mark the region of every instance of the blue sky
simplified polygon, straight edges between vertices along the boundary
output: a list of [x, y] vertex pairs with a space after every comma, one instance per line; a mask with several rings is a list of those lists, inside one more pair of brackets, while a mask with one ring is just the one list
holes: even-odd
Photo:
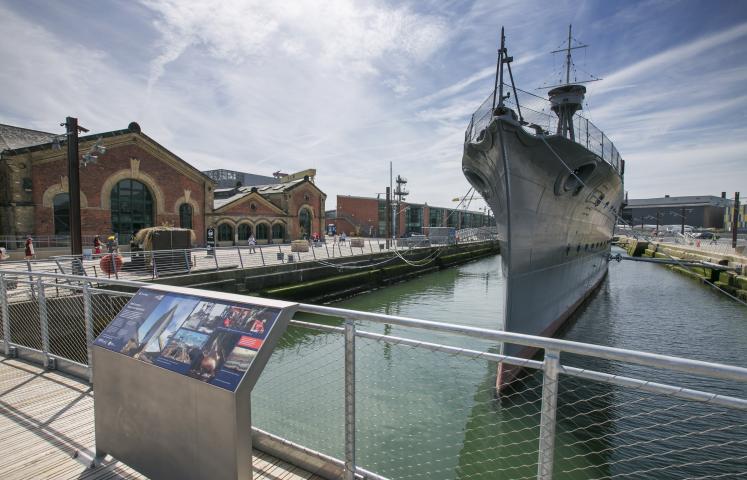
[[66, 116], [75, 116], [93, 132], [121, 129], [134, 119], [143, 131], [200, 169], [227, 168], [262, 174], [317, 168], [317, 184], [329, 195], [326, 208], [334, 208], [336, 194], [375, 195], [388, 184], [389, 166], [409, 179], [410, 200], [445, 206], [470, 188], [461, 173], [462, 136], [471, 114], [492, 89], [499, 28], [505, 24], [517, 85], [529, 91], [554, 81], [562, 58], [548, 54], [560, 46], [572, 22], [576, 39], [591, 46], [575, 56], [579, 77], [589, 71], [605, 80], [589, 84], [585, 114], [613, 140], [627, 163], [626, 188], [632, 197], [747, 192], [747, 1], [602, 1], [504, 2], [493, 0], [466, 2], [434, 1], [395, 2], [338, 0], [318, 1], [230, 1], [152, 0], [125, 2], [83, 0], [60, 2], [28, 0], [0, 2], [0, 23], [5, 39], [0, 44], [0, 122], [55, 132]]

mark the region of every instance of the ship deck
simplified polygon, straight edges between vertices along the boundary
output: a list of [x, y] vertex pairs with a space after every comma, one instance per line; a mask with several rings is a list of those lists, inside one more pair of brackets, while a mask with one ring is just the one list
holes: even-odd
[[[147, 478], [128, 466], [109, 457], [96, 469], [89, 468], [94, 450], [94, 394], [91, 386], [72, 377], [17, 360], [0, 357], [0, 478], [5, 480], [26, 479], [143, 479]], [[256, 450], [253, 453], [253, 479], [292, 480], [321, 480], [321, 478]]]

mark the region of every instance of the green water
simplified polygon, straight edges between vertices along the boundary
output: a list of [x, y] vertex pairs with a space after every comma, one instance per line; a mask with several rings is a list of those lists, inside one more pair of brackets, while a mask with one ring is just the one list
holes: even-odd
[[[542, 377], [530, 374], [499, 399], [495, 397], [496, 363], [481, 358], [471, 359], [407, 346], [356, 338], [356, 395], [357, 465], [391, 478], [535, 478]], [[747, 470], [743, 455], [747, 418], [742, 414], [561, 376], [556, 444], [555, 478], [595, 478], [622, 475], [626, 478], [680, 478], [708, 474], [737, 475]], [[744, 340], [747, 329], [744, 309], [657, 265], [613, 264], [598, 294], [576, 317], [562, 336], [570, 339], [741, 364], [747, 351]], [[341, 335], [291, 328], [278, 346], [252, 396], [254, 425], [328, 455], [343, 458], [343, 345]], [[363, 294], [334, 304], [339, 307], [495, 329], [502, 314], [503, 283], [499, 257], [492, 257]], [[499, 347], [481, 339], [361, 322], [357, 329], [495, 353]], [[579, 359], [564, 356], [571, 364], [616, 374], [650, 374], [658, 381], [673, 380], [658, 372], [623, 367], [612, 362]], [[723, 393], [747, 395], [743, 387], [682, 377], [689, 388], [712, 388]], [[342, 320], [308, 315], [304, 319], [339, 326]], [[695, 464], [672, 469], [671, 464]], [[672, 289], [665, 297], [661, 289]]]

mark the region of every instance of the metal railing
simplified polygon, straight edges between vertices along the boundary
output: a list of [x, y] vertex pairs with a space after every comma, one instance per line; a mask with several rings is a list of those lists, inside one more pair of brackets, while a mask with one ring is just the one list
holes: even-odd
[[[573, 122], [575, 134], [574, 141], [598, 156], [619, 171], [621, 167], [621, 157], [612, 141], [597, 127], [579, 113], [575, 113]], [[551, 112], [549, 100], [541, 98], [536, 95], [517, 89], [518, 98], [524, 126], [534, 126], [528, 132], [536, 134], [538, 129], [545, 135], [554, 134], [557, 130], [558, 120], [556, 115]], [[492, 92], [472, 115], [469, 125], [465, 133], [465, 143], [474, 141], [478, 139], [483, 130], [489, 126], [494, 117], [493, 107], [494, 97]], [[503, 103], [517, 111], [515, 98], [509, 98]]]
[[[733, 478], [747, 471], [747, 368], [568, 341], [303, 303], [277, 347], [252, 394], [253, 423], [263, 445], [271, 445], [289, 461], [312, 458], [338, 467], [340, 475], [352, 480], [354, 473], [366, 478]], [[91, 370], [91, 342], [137, 289], [147, 283], [34, 272], [27, 274], [0, 270], [0, 312], [5, 356], [18, 355], [85, 376]], [[503, 356], [497, 346], [508, 343], [544, 351], [540, 360]], [[497, 390], [498, 372], [520, 368], [526, 372]]]
[[[61, 248], [70, 246], [70, 235], [32, 235], [35, 249], [44, 248]], [[25, 243], [28, 237], [27, 235], [0, 235], [0, 247], [4, 247], [8, 250], [23, 250], [25, 247]], [[96, 235], [83, 235], [82, 240], [84, 245], [92, 245]], [[99, 236], [103, 243], [106, 237], [103, 235]]]
[[[397, 239], [387, 248], [385, 239], [369, 238], [348, 239], [344, 241], [309, 242], [307, 248], [300, 249], [291, 244], [247, 245], [227, 247], [125, 252], [84, 256], [60, 255], [41, 260], [0, 261], [0, 268], [7, 270], [72, 274], [104, 278], [139, 280], [144, 279], [154, 279], [166, 276], [232, 269], [242, 269], [303, 262], [324, 263], [345, 258], [363, 257], [378, 253], [391, 253], [393, 260], [396, 256], [395, 249], [408, 251], [425, 245], [414, 245], [406, 239]], [[495, 228], [465, 229], [462, 243], [473, 243], [495, 240], [497, 236]], [[440, 246], [437, 242], [429, 246]]]

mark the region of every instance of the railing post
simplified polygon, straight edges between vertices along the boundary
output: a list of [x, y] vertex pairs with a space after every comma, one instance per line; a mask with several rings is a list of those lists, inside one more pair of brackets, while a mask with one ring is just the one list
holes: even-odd
[[355, 324], [353, 320], [346, 319], [344, 325], [345, 349], [344, 370], [345, 384], [345, 466], [343, 478], [346, 480], [354, 480], [355, 474], [355, 435], [356, 431], [355, 426]]
[[241, 254], [241, 251], [239, 246], [236, 246], [236, 249], [239, 257], [240, 263], [240, 267], [243, 271], [244, 268], [243, 261]]
[[262, 250], [262, 248], [258, 246], [257, 248], [259, 249], [262, 262], [263, 267], [264, 266], [266, 265], [265, 262]]
[[112, 264], [112, 269], [115, 275], [115, 278], [118, 279], [118, 271], [116, 265], [116, 259], [120, 258], [118, 253], [116, 253], [116, 258], [115, 256], [115, 252], [112, 252], [111, 256]]
[[92, 347], [95, 339], [94, 334], [92, 296], [90, 284], [88, 283], [84, 283], [82, 292], [83, 304], [83, 308], [85, 327], [87, 352], [88, 366], [89, 383], [92, 383], [93, 379], [93, 352]]
[[217, 256], [218, 256], [218, 252], [217, 247], [214, 247], [213, 250], [213, 256], [215, 264], [215, 267], [216, 271], [220, 269], [219, 264]]
[[[74, 274], [79, 275], [87, 276], [83, 263], [81, 258], [75, 257], [74, 257], [72, 261], [72, 265], [75, 266], [77, 260], [79, 270], [76, 272], [74, 267]], [[95, 264], [94, 266], [94, 272], [96, 269]]]
[[311, 249], [314, 260], [316, 260], [315, 250], [317, 243], [312, 242], [310, 245], [310, 249]]
[[543, 372], [543, 382], [539, 442], [538, 469], [537, 480], [551, 480], [553, 476], [554, 451], [557, 405], [559, 362], [560, 352], [553, 350], [545, 350]]
[[37, 291], [40, 327], [40, 331], [42, 347], [42, 351], [45, 357], [45, 368], [50, 369], [55, 369], [54, 360], [50, 356], [50, 346], [48, 322], [48, 315], [45, 292], [42, 277], [40, 276], [36, 280], [37, 286]]
[[10, 324], [8, 300], [7, 296], [6, 279], [5, 274], [0, 274], [0, 314], [2, 315], [3, 329], [4, 351], [6, 357], [12, 357]]
[[191, 273], [192, 267], [191, 258], [189, 254], [189, 250], [185, 249], [184, 251], [185, 263], [187, 269], [187, 273]]
[[28, 273], [29, 271], [29, 276], [28, 276], [30, 284], [30, 287], [32, 298], [35, 298], [34, 279], [33, 281], [32, 269], [31, 265], [30, 260], [26, 259], [27, 269]]
[[328, 244], [327, 246], [326, 237], [325, 239], [325, 243], [324, 241], [325, 249], [327, 254], [327, 258], [329, 258], [329, 253]]

